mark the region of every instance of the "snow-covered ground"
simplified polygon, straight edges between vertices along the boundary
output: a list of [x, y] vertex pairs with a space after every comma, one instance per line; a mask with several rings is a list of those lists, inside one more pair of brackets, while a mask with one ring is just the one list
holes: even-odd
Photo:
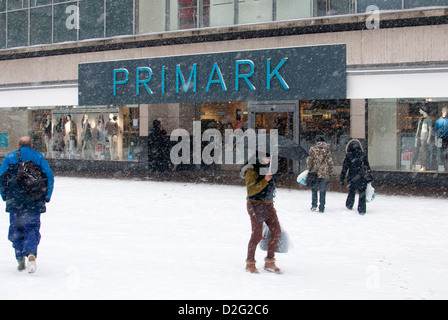
[[[387, 196], [381, 195], [369, 205], [366, 217], [345, 209], [345, 194], [329, 193], [326, 214], [310, 213], [310, 192], [281, 189], [277, 192], [276, 205], [281, 224], [288, 232], [295, 247], [288, 254], [277, 254], [277, 263], [285, 273], [280, 275], [263, 272], [257, 276], [244, 272], [247, 244], [250, 234], [250, 224], [246, 209], [244, 187], [196, 184], [69, 178], [57, 177], [54, 197], [42, 219], [42, 240], [39, 249], [37, 274], [18, 273], [11, 244], [7, 239], [9, 220], [7, 213], [0, 214], [0, 299], [277, 299], [448, 299], [448, 200], [440, 199]], [[265, 252], [257, 250], [258, 267], [261, 271]], [[4, 203], [0, 203], [0, 211], [4, 213]]]

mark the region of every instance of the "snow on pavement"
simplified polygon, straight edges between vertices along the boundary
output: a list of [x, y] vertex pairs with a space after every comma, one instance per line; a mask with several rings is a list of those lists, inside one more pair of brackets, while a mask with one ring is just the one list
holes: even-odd
[[[366, 217], [344, 208], [346, 194], [329, 192], [327, 196], [327, 209], [324, 215], [310, 212], [311, 191], [281, 189], [277, 191], [276, 206], [281, 224], [291, 237], [294, 247], [288, 254], [277, 254], [277, 265], [285, 271], [281, 276], [262, 271], [258, 276], [244, 272], [248, 240], [250, 236], [250, 222], [246, 213], [245, 187], [199, 184], [56, 177], [54, 197], [42, 219], [42, 239], [39, 251], [37, 273], [17, 272], [12, 245], [7, 239], [9, 217], [7, 213], [0, 214], [0, 299], [267, 299], [448, 299], [448, 200], [380, 195], [373, 203], [369, 203]], [[258, 266], [261, 271], [265, 252], [257, 249]], [[0, 210], [4, 212], [3, 201]]]

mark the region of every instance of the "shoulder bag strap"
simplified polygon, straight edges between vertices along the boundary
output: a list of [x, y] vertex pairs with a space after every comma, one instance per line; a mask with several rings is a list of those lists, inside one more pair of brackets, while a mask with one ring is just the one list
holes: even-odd
[[17, 152], [18, 162], [21, 163], [22, 161], [21, 157], [20, 150], [15, 151]]
[[322, 161], [320, 165], [316, 171], [317, 172], [318, 172], [329, 156], [329, 154], [327, 154]]

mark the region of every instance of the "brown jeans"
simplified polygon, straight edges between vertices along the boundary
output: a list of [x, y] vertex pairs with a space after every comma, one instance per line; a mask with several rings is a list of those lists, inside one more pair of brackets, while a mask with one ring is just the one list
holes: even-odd
[[[275, 209], [273, 204], [255, 203], [254, 206], [264, 206], [264, 209], [269, 211], [271, 217], [265, 221], [269, 228], [271, 233], [270, 239], [268, 243], [268, 247], [267, 258], [272, 259], [275, 255], [275, 251], [278, 245], [279, 240], [281, 236], [281, 229], [277, 215], [276, 209]], [[258, 223], [254, 216], [252, 206], [248, 201], [247, 206], [248, 213], [250, 217], [252, 229], [252, 234], [249, 243], [248, 248], [248, 252], [247, 261], [255, 261], [255, 254], [258, 243], [262, 240], [263, 223]]]

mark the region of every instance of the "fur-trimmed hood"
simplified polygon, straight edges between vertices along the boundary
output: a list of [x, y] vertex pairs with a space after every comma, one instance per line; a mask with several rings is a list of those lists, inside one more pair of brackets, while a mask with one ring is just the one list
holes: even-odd
[[318, 143], [317, 141], [316, 147], [323, 149], [329, 149], [329, 145], [326, 142], [320, 141]]
[[358, 139], [353, 139], [349, 141], [346, 147], [346, 152], [353, 152], [357, 150], [359, 150], [362, 152], [364, 152], [362, 144]]
[[244, 165], [243, 165], [240, 170], [240, 177], [243, 179], [245, 179], [245, 176], [248, 170], [253, 169], [255, 169], [254, 165], [253, 165], [249, 163], [248, 163]]

